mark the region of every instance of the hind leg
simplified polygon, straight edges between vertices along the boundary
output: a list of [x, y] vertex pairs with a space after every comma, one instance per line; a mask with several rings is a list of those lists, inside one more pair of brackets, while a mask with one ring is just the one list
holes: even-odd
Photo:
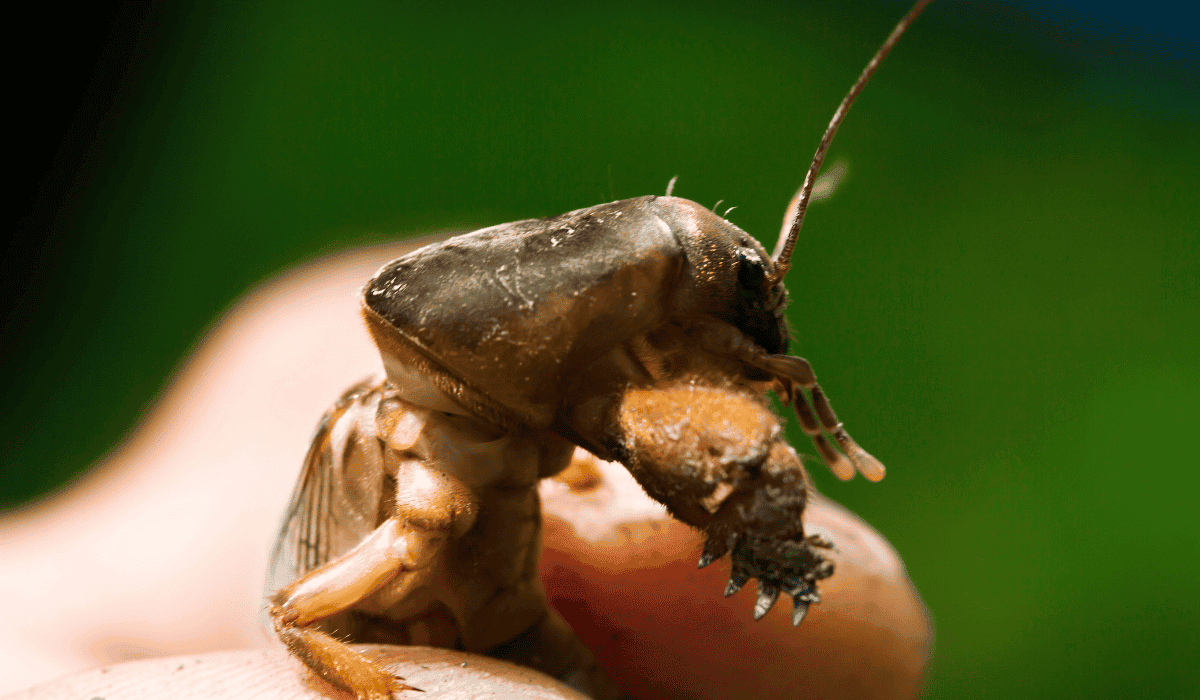
[[359, 700], [388, 700], [395, 692], [411, 688], [377, 664], [330, 635], [312, 626], [315, 622], [348, 609], [372, 591], [394, 578], [405, 569], [406, 538], [407, 533], [394, 518], [382, 525], [365, 540], [349, 552], [290, 584], [272, 597], [269, 614], [279, 637], [291, 652], [318, 676], [335, 686], [355, 693]]
[[431, 571], [443, 555], [446, 542], [460, 537], [473, 526], [478, 510], [477, 495], [454, 477], [417, 460], [407, 460], [397, 466], [396, 513], [352, 549], [289, 584], [272, 596], [269, 615], [282, 642], [312, 671], [335, 686], [352, 691], [362, 700], [385, 700], [398, 690], [409, 689], [379, 666], [335, 638], [314, 628], [312, 624], [348, 610], [386, 585], [394, 599], [403, 600]]

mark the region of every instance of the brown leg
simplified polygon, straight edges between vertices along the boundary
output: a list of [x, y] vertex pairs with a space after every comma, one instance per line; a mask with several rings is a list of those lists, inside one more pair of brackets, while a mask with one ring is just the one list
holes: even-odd
[[821, 426], [808, 405], [804, 395], [797, 395], [794, 400], [794, 409], [806, 434], [809, 435], [814, 445], [833, 473], [841, 480], [848, 480], [854, 476], [854, 467], [848, 459], [832, 447], [821, 432]]
[[[827, 455], [827, 451], [835, 453], [822, 436], [818, 442], [819, 430], [816, 425], [833, 435], [839, 445], [846, 453], [855, 468], [869, 480], [878, 482], [885, 476], [885, 468], [880, 462], [856, 444], [845, 430], [843, 424], [839, 421], [823, 391], [816, 381], [815, 374], [807, 360], [792, 356], [773, 355], [767, 357], [762, 367], [778, 377], [784, 377], [798, 384], [810, 392], [817, 421], [813, 421], [813, 416], [801, 396], [795, 400], [795, 409], [805, 429], [838, 478], [847, 479], [854, 474], [843, 464], [835, 464]], [[838, 454], [837, 459], [844, 462]]]
[[[870, 481], [879, 481], [885, 476], [885, 468], [880, 462], [856, 444], [838, 420], [826, 396], [816, 381], [815, 374], [808, 361], [798, 357], [782, 355], [768, 355], [750, 339], [730, 324], [714, 319], [699, 318], [690, 320], [690, 333], [708, 351], [719, 355], [734, 356], [745, 363], [766, 371], [778, 378], [798, 384], [809, 392], [812, 398], [812, 411], [802, 396], [789, 389], [786, 399], [793, 400], [796, 412], [806, 433], [835, 475], [844, 480], [851, 478], [855, 468]], [[822, 429], [830, 433], [849, 458], [849, 462], [831, 446], [822, 434]]]
[[397, 467], [396, 516], [387, 520], [352, 549], [299, 578], [271, 596], [270, 617], [282, 641], [313, 672], [335, 686], [355, 693], [360, 700], [387, 700], [395, 692], [410, 688], [378, 665], [331, 636], [309, 627], [315, 622], [348, 610], [385, 585], [392, 584], [388, 592], [399, 600], [422, 583], [424, 573], [430, 572], [448, 539], [462, 536], [474, 524], [479, 504], [474, 493], [454, 477], [416, 460], [405, 460]]
[[412, 688], [374, 662], [333, 637], [308, 625], [346, 610], [403, 572], [414, 568], [413, 554], [436, 547], [428, 535], [391, 519], [387, 521], [352, 550], [291, 583], [273, 596], [269, 613], [279, 636], [291, 652], [320, 677], [335, 686], [355, 693], [359, 700], [389, 700], [394, 692]]
[[866, 478], [871, 481], [881, 481], [886, 472], [883, 464], [856, 444], [845, 430], [842, 423], [838, 420], [823, 392], [818, 385], [814, 382], [811, 392], [814, 406], [824, 428], [832, 434], [858, 470]]
[[277, 632], [291, 653], [298, 658], [314, 673], [334, 686], [354, 693], [359, 700], [390, 700], [395, 693], [405, 690], [421, 690], [403, 683], [403, 678], [393, 675], [376, 663], [330, 635], [312, 628], [277, 626]]

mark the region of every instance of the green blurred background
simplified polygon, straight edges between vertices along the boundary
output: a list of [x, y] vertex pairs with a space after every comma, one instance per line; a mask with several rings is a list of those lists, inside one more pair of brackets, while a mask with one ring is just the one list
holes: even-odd
[[[930, 698], [1200, 697], [1200, 531], [1195, 513], [1200, 386], [1200, 75], [1193, 10], [1163, 19], [1155, 2], [1129, 10], [1120, 20], [1058, 4], [948, 2], [935, 5], [904, 39], [850, 114], [830, 154], [850, 167], [833, 199], [813, 206], [790, 279], [796, 350], [812, 360], [852, 433], [891, 468], [883, 483], [839, 482], [817, 469], [817, 484], [878, 527], [901, 552], [937, 623], [937, 645], [926, 694]], [[444, 228], [482, 226], [661, 191], [678, 174], [676, 195], [737, 208], [729, 218], [772, 246], [783, 210], [834, 107], [906, 5], [765, 2], [735, 9], [718, 3], [603, 3], [592, 6], [466, 4], [449, 11], [395, 3], [126, 5], [73, 32], [97, 42], [75, 83], [49, 84], [40, 63], [71, 48], [52, 26], [31, 30], [49, 39], [23, 61], [26, 84], [81, 95], [47, 148], [45, 177], [29, 176], [28, 205], [5, 255], [4, 280], [12, 286], [4, 327], [0, 508], [15, 508], [68, 482], [122, 440], [202, 333], [240, 294], [281, 269], [336, 250]]]

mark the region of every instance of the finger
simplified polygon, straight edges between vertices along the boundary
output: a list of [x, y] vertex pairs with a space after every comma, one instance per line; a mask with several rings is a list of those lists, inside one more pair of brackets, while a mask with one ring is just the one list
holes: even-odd
[[[37, 602], [6, 610], [6, 635], [0, 635], [0, 695], [61, 675], [104, 664], [150, 657], [267, 645], [259, 620], [268, 554], [315, 424], [334, 396], [379, 365], [379, 357], [362, 325], [355, 291], [385, 262], [421, 243], [415, 241], [333, 255], [265, 282], [228, 310], [199, 343], [131, 436], [71, 487], [14, 513], [0, 514], [0, 600]], [[65, 571], [86, 572], [86, 586], [78, 578]]]
[[[333, 394], [378, 361], [357, 319], [353, 290], [395, 251], [375, 250], [340, 256], [283, 276], [253, 293], [213, 329], [132, 438], [95, 473], [67, 493], [0, 521], [0, 595], [6, 599], [50, 601], [54, 604], [10, 610], [10, 635], [0, 640], [0, 694], [65, 673], [117, 660], [264, 644], [256, 616], [262, 605], [261, 578], [278, 514], [291, 488], [313, 423]], [[691, 531], [668, 519], [653, 502], [622, 499], [627, 516], [644, 523], [635, 548], [609, 552], [593, 547], [586, 556], [613, 557], [631, 570], [630, 559], [657, 547], [664, 562], [683, 555], [678, 574], [694, 568], [700, 545], [678, 537]], [[558, 571], [581, 579], [612, 562], [591, 562], [585, 557], [555, 564]], [[88, 570], [88, 586], [81, 588], [59, 574], [68, 560], [76, 570]], [[571, 618], [589, 640], [597, 624], [614, 625], [612, 618], [595, 623], [578, 614]], [[736, 595], [731, 601], [744, 604], [729, 619], [737, 626], [747, 622], [751, 604]], [[661, 634], [695, 634], [677, 620], [658, 629]], [[695, 587], [691, 600], [705, 601], [712, 588]], [[611, 526], [612, 518], [601, 513], [599, 525]], [[830, 610], [830, 597], [813, 611]], [[572, 522], [591, 516], [582, 508]], [[721, 563], [709, 568], [721, 579]], [[613, 607], [605, 598], [598, 614]], [[756, 629], [772, 623], [773, 612]], [[179, 521], [178, 513], [198, 514]]]
[[560, 479], [544, 482], [541, 490], [546, 519], [545, 550], [542, 561], [543, 581], [554, 606], [571, 624], [617, 683], [628, 693], [643, 700], [680, 697], [707, 698], [741, 697], [749, 687], [758, 698], [822, 697], [827, 698], [911, 698], [917, 695], [933, 637], [926, 611], [897, 554], [880, 534], [847, 510], [824, 498], [814, 497], [805, 513], [806, 531], [822, 535], [834, 543], [835, 574], [820, 583], [821, 603], [813, 606], [801, 626], [793, 628], [790, 606], [778, 605], [759, 622], [753, 621], [754, 590], [725, 598], [721, 595], [730, 571], [727, 557], [702, 570], [696, 566], [704, 542], [699, 533], [671, 518], [661, 506], [650, 500], [622, 467], [581, 453]]
[[[245, 650], [172, 657], [125, 663], [75, 674], [8, 696], [5, 700], [76, 700], [80, 698], [111, 697], [126, 700], [244, 700], [268, 698], [283, 700], [323, 700], [352, 698], [348, 693], [334, 688], [306, 672], [282, 650], [262, 651]], [[387, 669], [421, 691], [399, 691], [397, 700], [436, 698], [440, 700], [466, 700], [479, 697], [545, 700], [585, 700], [584, 696], [535, 671], [490, 658], [450, 650], [421, 647], [358, 645], [358, 649], [382, 662]]]

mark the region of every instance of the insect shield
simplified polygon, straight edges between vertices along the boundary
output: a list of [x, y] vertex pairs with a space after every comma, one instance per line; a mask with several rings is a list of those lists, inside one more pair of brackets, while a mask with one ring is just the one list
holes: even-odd
[[324, 679], [363, 698], [383, 698], [408, 686], [342, 642], [365, 641], [450, 647], [512, 660], [566, 680], [594, 697], [616, 697], [619, 692], [547, 602], [537, 579], [539, 548], [538, 480], [565, 470], [576, 446], [625, 465], [649, 494], [706, 536], [701, 567], [729, 553], [733, 568], [726, 596], [756, 577], [760, 587], [753, 614], [761, 619], [783, 593], [792, 598], [794, 625], [818, 599], [817, 583], [834, 572], [824, 553], [831, 543], [803, 531], [807, 476], [763, 395], [770, 389], [792, 406], [820, 454], [839, 477], [883, 478], [884, 467], [855, 443], [835, 414], [808, 361], [787, 354], [784, 280], [823, 159], [846, 112], [880, 62], [927, 2], [923, 0], [903, 18], [838, 107], [785, 219], [779, 242], [770, 254], [746, 232], [697, 203], [670, 196], [649, 196], [590, 207], [554, 217], [499, 225], [426, 246], [386, 265], [363, 289], [362, 312], [387, 374], [350, 388], [320, 423], [272, 560], [270, 617], [291, 652]]

